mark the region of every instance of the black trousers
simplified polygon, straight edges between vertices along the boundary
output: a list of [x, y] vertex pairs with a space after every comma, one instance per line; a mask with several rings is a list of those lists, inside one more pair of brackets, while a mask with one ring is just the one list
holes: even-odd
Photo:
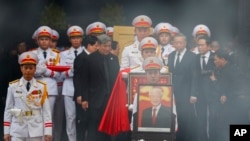
[[111, 136], [108, 135], [104, 133], [98, 131], [98, 129], [102, 116], [104, 112], [104, 108], [102, 109], [92, 109], [90, 108], [86, 111], [88, 111], [88, 126], [87, 131], [88, 129], [87, 141], [111, 141]]
[[82, 110], [82, 106], [76, 103], [76, 127], [77, 137], [77, 141], [85, 141], [87, 133], [88, 121], [88, 112], [83, 109]]

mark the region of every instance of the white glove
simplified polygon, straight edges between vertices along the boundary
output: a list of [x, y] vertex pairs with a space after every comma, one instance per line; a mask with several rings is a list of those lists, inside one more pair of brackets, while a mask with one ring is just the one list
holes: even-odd
[[21, 109], [13, 108], [14, 109], [10, 109], [10, 113], [14, 116], [17, 117], [21, 115]]
[[122, 72], [122, 77], [123, 79], [127, 79], [128, 77], [128, 73], [126, 72]]
[[44, 74], [45, 73], [47, 68], [46, 67], [45, 65], [39, 64], [37, 66], [37, 73], [40, 74]]
[[130, 111], [133, 111], [134, 106], [132, 105], [134, 104], [130, 104], [128, 107], [129, 112]]

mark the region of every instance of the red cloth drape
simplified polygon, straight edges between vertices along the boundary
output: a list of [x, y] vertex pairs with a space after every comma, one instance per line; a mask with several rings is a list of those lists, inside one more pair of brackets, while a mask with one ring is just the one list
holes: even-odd
[[99, 126], [98, 130], [107, 134], [114, 136], [122, 132], [130, 131], [130, 126], [128, 114], [128, 108], [126, 107], [127, 101], [126, 88], [126, 84], [122, 77], [122, 73], [124, 72], [128, 73], [130, 72], [130, 68], [122, 70], [118, 73], [118, 75], [115, 83], [110, 97], [104, 113]]

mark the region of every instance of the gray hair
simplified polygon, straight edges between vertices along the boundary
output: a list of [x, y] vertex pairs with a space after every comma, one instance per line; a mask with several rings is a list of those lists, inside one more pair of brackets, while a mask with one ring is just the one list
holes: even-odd
[[98, 40], [99, 40], [100, 44], [104, 44], [112, 40], [109, 36], [105, 34], [100, 34], [102, 35], [97, 36]]
[[156, 94], [159, 94], [161, 98], [163, 97], [164, 93], [163, 94], [163, 89], [161, 87], [157, 86], [156, 86], [151, 89], [149, 91], [148, 95], [150, 96], [156, 93], [153, 93], [156, 89], [158, 93]]
[[173, 37], [173, 41], [176, 37], [180, 37], [184, 38], [185, 42], [187, 40], [186, 36], [182, 33], [178, 33]]

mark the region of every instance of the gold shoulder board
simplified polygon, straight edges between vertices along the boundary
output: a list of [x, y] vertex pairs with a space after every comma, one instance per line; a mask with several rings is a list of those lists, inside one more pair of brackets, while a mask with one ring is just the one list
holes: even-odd
[[36, 81], [44, 85], [46, 85], [46, 83], [42, 81], [38, 80]]
[[57, 52], [55, 53], [60, 53], [60, 50], [53, 48], [52, 51]]
[[17, 79], [8, 83], [11, 84], [15, 83], [19, 81], [19, 79]]

